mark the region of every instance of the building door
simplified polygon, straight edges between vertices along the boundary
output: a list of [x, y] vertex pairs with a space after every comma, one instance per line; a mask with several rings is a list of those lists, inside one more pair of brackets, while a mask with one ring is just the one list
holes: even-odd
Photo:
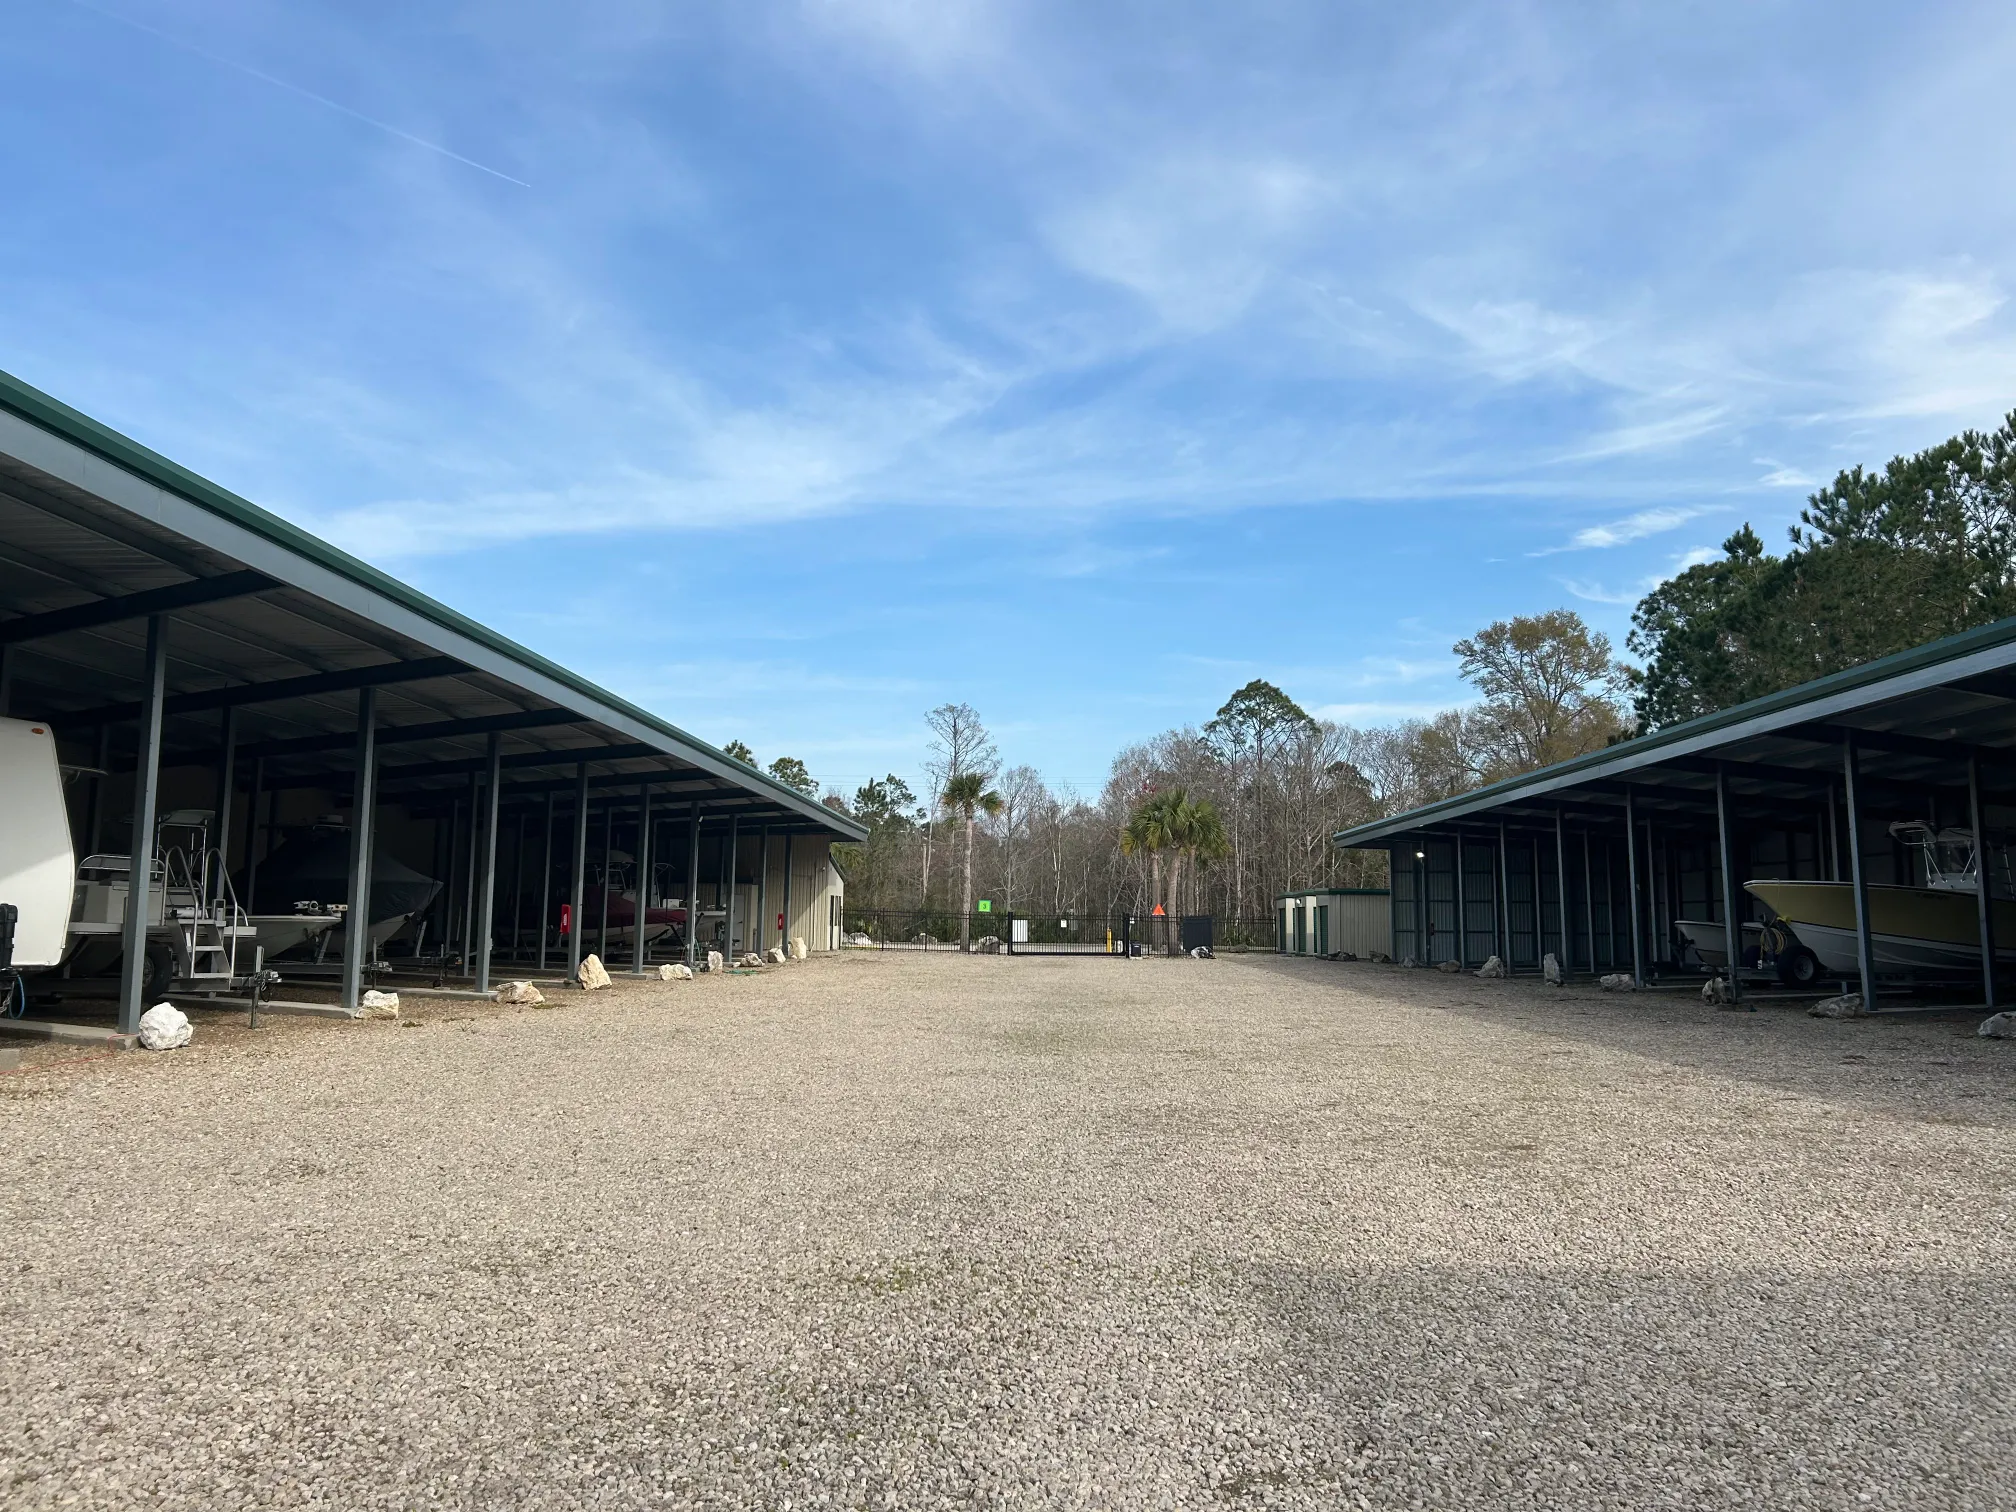
[[1306, 909], [1299, 901], [1294, 907], [1295, 933], [1295, 954], [1307, 954], [1307, 932]]
[[1327, 903], [1315, 906], [1315, 917], [1316, 954], [1326, 957], [1329, 953], [1329, 907]]

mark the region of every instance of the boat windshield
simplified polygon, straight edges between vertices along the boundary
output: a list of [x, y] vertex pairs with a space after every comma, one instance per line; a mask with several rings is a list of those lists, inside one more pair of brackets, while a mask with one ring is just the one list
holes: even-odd
[[1971, 891], [1978, 890], [1978, 861], [1973, 830], [1957, 827], [1938, 829], [1918, 821], [1892, 823], [1888, 828], [1892, 835], [1919, 853], [1924, 873], [1924, 885], [1930, 888]]

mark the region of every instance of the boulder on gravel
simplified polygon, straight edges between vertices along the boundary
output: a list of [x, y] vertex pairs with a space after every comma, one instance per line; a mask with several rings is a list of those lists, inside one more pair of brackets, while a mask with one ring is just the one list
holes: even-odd
[[1393, 964], [1393, 958], [1387, 953], [1373, 950], [1368, 957], [1369, 962], [1380, 964]]
[[141, 1017], [139, 1025], [139, 1042], [146, 1049], [159, 1051], [182, 1047], [190, 1042], [193, 1032], [188, 1018], [170, 1003], [161, 1002], [148, 1009]]
[[1701, 995], [1704, 1004], [1717, 1007], [1733, 1005], [1736, 1001], [1734, 993], [1728, 980], [1720, 976], [1712, 977], [1704, 984]]
[[856, 932], [846, 935], [843, 939], [843, 945], [853, 947], [872, 947], [875, 943], [872, 937], [862, 932]]
[[760, 969], [764, 963], [762, 956], [752, 951], [746, 951], [738, 957], [736, 964], [738, 968], [749, 969]]
[[1860, 993], [1850, 993], [1816, 1002], [1809, 1010], [1810, 1016], [1834, 1019], [1850, 1019], [1870, 1016]]
[[400, 1000], [398, 994], [374, 990], [365, 991], [360, 1001], [358, 1017], [365, 1019], [397, 1019], [400, 1015]]
[[1436, 964], [1436, 970], [1449, 974], [1457, 974], [1462, 972], [1464, 968], [1461, 963], [1454, 960], [1445, 960]]
[[536, 986], [528, 981], [512, 981], [504, 984], [497, 990], [496, 1001], [502, 1004], [534, 1006], [544, 1003], [544, 996]]
[[611, 979], [604, 965], [596, 954], [591, 953], [583, 958], [580, 964], [578, 976], [579, 984], [584, 990], [591, 990], [605, 989], [611, 987]]
[[709, 950], [706, 954], [706, 970], [710, 973], [718, 973], [725, 969], [725, 960], [721, 951]]
[[807, 944], [803, 937], [791, 937], [788, 942], [787, 949], [788, 956], [795, 961], [804, 961], [808, 955]]
[[2003, 1011], [1989, 1017], [1978, 1026], [1977, 1036], [2004, 1039], [2016, 1039], [2016, 1012]]
[[1558, 986], [1563, 985], [1564, 975], [1559, 961], [1554, 953], [1548, 952], [1543, 957], [1542, 966], [1543, 978], [1547, 985]]
[[1636, 985], [1631, 973], [1614, 972], [1600, 976], [1598, 984], [1602, 989], [1609, 991], [1636, 991]]
[[778, 965], [787, 964], [787, 957], [783, 947], [772, 947], [762, 955], [764, 960], [767, 964]]
[[911, 944], [929, 946], [939, 944], [939, 940], [927, 932], [921, 932], [912, 938]]
[[988, 935], [980, 938], [974, 942], [974, 950], [979, 953], [994, 954], [999, 953], [1001, 943], [998, 936]]
[[1202, 944], [1192, 948], [1189, 954], [1193, 959], [1206, 960], [1215, 958], [1214, 953], [1210, 947]]
[[693, 969], [683, 963], [669, 963], [659, 966], [659, 976], [662, 981], [683, 980], [691, 980], [695, 977]]
[[1476, 972], [1476, 976], [1483, 979], [1503, 979], [1507, 974], [1502, 958], [1493, 953]]

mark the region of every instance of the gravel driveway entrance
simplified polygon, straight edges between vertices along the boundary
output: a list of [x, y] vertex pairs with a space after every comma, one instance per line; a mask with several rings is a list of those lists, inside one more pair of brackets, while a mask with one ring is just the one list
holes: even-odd
[[200, 1029], [196, 1048], [0, 1077], [7, 1180], [0, 1190], [0, 1502], [9, 1507], [865, 1507], [2006, 1508], [2016, 1504], [2015, 1049], [1939, 1020], [1832, 1023], [1371, 967], [1262, 958], [1125, 962], [874, 954], [821, 960], [758, 977], [631, 985], [547, 1012], [420, 1004], [420, 1023]]

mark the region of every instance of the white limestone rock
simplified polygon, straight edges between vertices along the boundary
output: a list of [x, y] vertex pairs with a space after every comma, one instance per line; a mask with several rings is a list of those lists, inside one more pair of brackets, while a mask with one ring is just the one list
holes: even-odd
[[1546, 984], [1553, 986], [1563, 985], [1564, 975], [1558, 959], [1554, 953], [1549, 952], [1543, 956], [1542, 967], [1543, 978]]
[[1503, 979], [1507, 973], [1502, 959], [1493, 953], [1477, 971], [1476, 975], [1481, 979]]
[[1809, 1016], [1833, 1019], [1852, 1019], [1870, 1016], [1860, 993], [1849, 993], [1815, 1003], [1809, 1010]]
[[660, 966], [659, 975], [661, 981], [690, 980], [694, 978], [694, 970], [683, 963], [668, 963]]
[[1632, 974], [1621, 972], [1613, 972], [1600, 977], [1598, 984], [1603, 990], [1629, 992], [1637, 990]]
[[706, 954], [706, 970], [710, 973], [719, 973], [725, 969], [725, 959], [721, 951], [709, 950]]
[[1995, 1014], [1984, 1020], [1977, 1029], [1977, 1035], [1981, 1037], [2004, 1039], [2016, 1039], [2016, 1012], [2004, 1011]]
[[764, 955], [763, 959], [767, 964], [776, 965], [786, 964], [787, 957], [783, 947], [771, 947]]
[[397, 993], [384, 992], [373, 989], [365, 992], [360, 1001], [358, 1017], [364, 1019], [379, 1019], [394, 1020], [400, 1018], [400, 1000]]
[[792, 937], [788, 944], [788, 954], [793, 961], [804, 961], [808, 955], [807, 943], [803, 937]]
[[610, 975], [597, 955], [591, 953], [582, 960], [579, 970], [579, 985], [586, 990], [606, 989], [612, 985]]
[[191, 1041], [193, 1030], [187, 1017], [170, 1003], [162, 1002], [153, 1006], [142, 1015], [139, 1024], [139, 1042], [146, 1049], [159, 1051], [182, 1047]]
[[536, 1006], [545, 1002], [543, 993], [530, 981], [513, 981], [503, 984], [497, 991], [496, 1000], [501, 1004]]
[[1436, 969], [1446, 974], [1457, 974], [1463, 971], [1462, 964], [1452, 959], [1437, 963]]
[[755, 952], [745, 951], [737, 960], [737, 967], [745, 969], [760, 969], [764, 963], [762, 957]]
[[1728, 1006], [1734, 1003], [1735, 999], [1729, 983], [1724, 977], [1711, 977], [1703, 986], [1701, 997], [1704, 1004], [1717, 1007]]

